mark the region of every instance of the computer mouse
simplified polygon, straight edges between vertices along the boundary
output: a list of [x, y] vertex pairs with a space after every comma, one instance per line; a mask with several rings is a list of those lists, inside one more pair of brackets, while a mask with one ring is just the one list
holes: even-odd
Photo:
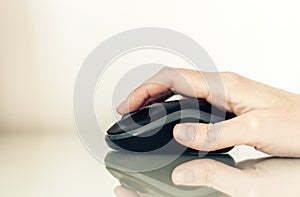
[[[176, 124], [181, 123], [214, 123], [226, 120], [235, 117], [235, 114], [228, 112], [208, 103], [205, 99], [187, 99], [185, 100], [181, 100], [167, 101], [150, 105], [138, 110], [125, 115], [117, 122], [109, 128], [105, 137], [106, 143], [113, 149], [123, 151], [137, 152], [166, 153], [179, 153], [192, 152], [199, 153], [199, 151], [191, 148], [188, 148], [178, 143], [173, 137], [173, 129]], [[218, 153], [222, 153], [227, 152], [234, 147], [228, 147], [228, 148], [217, 150], [211, 152]]]

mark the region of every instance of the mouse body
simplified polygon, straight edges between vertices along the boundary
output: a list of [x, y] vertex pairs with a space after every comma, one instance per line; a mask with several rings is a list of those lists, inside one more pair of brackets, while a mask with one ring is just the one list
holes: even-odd
[[[192, 152], [199, 153], [199, 151], [194, 149], [188, 148], [178, 143], [173, 137], [173, 129], [176, 124], [183, 123], [214, 123], [226, 120], [235, 117], [235, 114], [220, 109], [212, 105], [203, 99], [190, 99], [186, 100], [179, 100], [156, 103], [130, 113], [123, 116], [121, 120], [117, 122], [108, 129], [105, 139], [108, 146], [116, 150], [119, 150], [135, 152], [168, 153], [179, 153]], [[234, 147], [229, 147], [212, 152], [220, 153], [227, 152]]]

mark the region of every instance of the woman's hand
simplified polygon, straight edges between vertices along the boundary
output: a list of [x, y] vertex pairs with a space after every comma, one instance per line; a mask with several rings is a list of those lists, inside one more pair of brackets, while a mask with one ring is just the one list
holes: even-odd
[[[163, 101], [175, 93], [190, 97], [203, 98], [209, 102], [236, 114], [236, 118], [213, 124], [193, 123], [189, 123], [179, 124], [174, 127], [174, 137], [179, 143], [198, 150], [209, 151], [242, 144], [252, 146], [261, 151], [272, 155], [281, 156], [287, 156], [300, 157], [300, 96], [295, 94], [271, 87], [230, 72], [211, 73], [207, 72], [201, 72], [185, 69], [177, 69], [166, 67], [161, 70], [155, 75], [136, 88], [117, 109], [120, 114], [124, 114], [138, 109], [151, 103]], [[212, 82], [214, 78], [221, 78], [224, 88], [219, 88], [209, 89], [212, 84], [206, 85], [208, 77]]]

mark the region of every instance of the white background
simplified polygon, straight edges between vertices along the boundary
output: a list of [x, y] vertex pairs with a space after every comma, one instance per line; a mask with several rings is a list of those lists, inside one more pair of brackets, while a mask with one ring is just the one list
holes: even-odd
[[[0, 138], [1, 165], [0, 196], [7, 196], [77, 196], [90, 195], [94, 194], [111, 196], [116, 181], [83, 148], [78, 138], [73, 120], [72, 103], [73, 86], [82, 62], [93, 49], [103, 41], [113, 35], [129, 29], [143, 27], [162, 27], [180, 31], [197, 41], [212, 57], [220, 71], [233, 71], [253, 79], [284, 89], [298, 93], [300, 92], [299, 79], [300, 14], [298, 1], [222, 0], [191, 0], [187, 1], [171, 0], [153, 0], [149, 1], [133, 0], [120, 1], [114, 0], [101, 1], [81, 0], [29, 0], [25, 1], [13, 0], [1, 0], [0, 5]], [[258, 154], [242, 147], [234, 152], [238, 160]]]
[[0, 101], [0, 125], [10, 130], [40, 128], [68, 128], [73, 125], [72, 106], [72, 97], [74, 81], [81, 64], [90, 52], [100, 43], [111, 36], [128, 29], [143, 27], [163, 27], [173, 29], [181, 32], [196, 40], [213, 58], [220, 71], [232, 71], [276, 87], [299, 93], [300, 89], [298, 80], [300, 76], [299, 68], [300, 18], [298, 1], [241, 1], [237, 0], [217, 1], [187, 1], [165, 0], [142, 1], [136, 0], [118, 1], [114, 0], [106, 1], [55, 0], [51, 1], [40, 0], [16, 1], [1, 0], [0, 17], [1, 26], [0, 37], [1, 41], [0, 50], [0, 81], [1, 94]]

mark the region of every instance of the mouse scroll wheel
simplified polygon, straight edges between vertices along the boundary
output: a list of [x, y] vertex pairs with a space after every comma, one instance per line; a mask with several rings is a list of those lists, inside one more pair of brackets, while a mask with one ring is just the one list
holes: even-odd
[[123, 120], [139, 112], [141, 110], [137, 110], [126, 114], [122, 116], [121, 120]]

